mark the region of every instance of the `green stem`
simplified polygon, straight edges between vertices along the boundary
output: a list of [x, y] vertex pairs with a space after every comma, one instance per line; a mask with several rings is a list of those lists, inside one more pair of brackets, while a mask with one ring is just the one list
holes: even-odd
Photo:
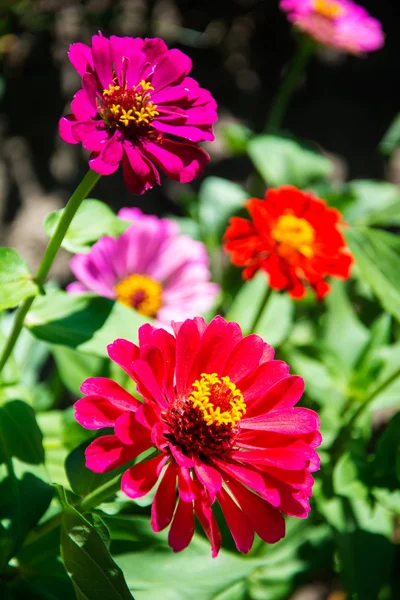
[[285, 75], [281, 86], [276, 95], [266, 123], [265, 132], [270, 134], [280, 132], [282, 122], [291, 98], [298, 84], [298, 82], [315, 48], [315, 42], [309, 36], [302, 35], [299, 40], [296, 53]]
[[[34, 279], [40, 289], [42, 287], [50, 270], [56, 256], [73, 218], [81, 204], [98, 181], [100, 177], [95, 171], [89, 170], [70, 198], [62, 214], [58, 224], [48, 244]], [[13, 350], [22, 329], [25, 318], [35, 298], [31, 297], [23, 301], [16, 313], [13, 326], [8, 338], [0, 359], [0, 374]]]
[[346, 424], [339, 433], [332, 445], [330, 451], [332, 458], [332, 462], [336, 463], [341, 454], [343, 449], [347, 444], [351, 435], [353, 427], [358, 420], [366, 411], [379, 394], [380, 394], [400, 377], [400, 368], [395, 371], [385, 380], [374, 389], [366, 398], [354, 413]]
[[258, 309], [252, 322], [252, 324], [250, 328], [249, 327], [249, 332], [251, 333], [255, 332], [260, 321], [266, 306], [270, 298], [272, 291], [272, 289], [269, 285], [266, 289], [264, 296], [261, 301]]

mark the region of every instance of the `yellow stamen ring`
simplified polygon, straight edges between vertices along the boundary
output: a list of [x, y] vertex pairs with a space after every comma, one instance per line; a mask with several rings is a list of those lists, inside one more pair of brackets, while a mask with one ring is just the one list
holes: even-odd
[[315, 240], [315, 231], [311, 224], [305, 219], [296, 217], [292, 214], [285, 214], [280, 216], [271, 232], [272, 238], [282, 246], [290, 250], [299, 252], [308, 258], [310, 258], [314, 255], [313, 244]]
[[115, 291], [118, 301], [126, 306], [133, 308], [143, 315], [153, 317], [155, 316], [162, 305], [162, 285], [146, 275], [135, 274], [127, 277], [120, 281], [115, 287]]
[[[193, 383], [193, 389], [188, 399], [193, 403], [193, 407], [200, 411], [207, 426], [227, 424], [234, 427], [246, 412], [246, 405], [242, 393], [230, 379], [229, 376], [219, 378], [216, 373], [207, 374], [202, 372], [201, 378]], [[221, 411], [221, 407], [217, 405], [219, 400], [223, 402], [224, 408], [229, 405], [228, 409]]]
[[324, 17], [331, 19], [341, 16], [345, 13], [345, 9], [340, 3], [333, 0], [314, 0], [314, 8], [315, 12]]

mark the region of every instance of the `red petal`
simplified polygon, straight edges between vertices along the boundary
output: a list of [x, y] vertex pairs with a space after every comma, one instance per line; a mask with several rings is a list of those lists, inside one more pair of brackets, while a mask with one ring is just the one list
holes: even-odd
[[180, 499], [173, 520], [168, 536], [168, 543], [175, 553], [183, 550], [189, 545], [194, 533], [194, 521], [193, 502], [186, 502]]
[[244, 553], [248, 553], [251, 549], [254, 539], [254, 530], [248, 518], [227, 493], [223, 488], [217, 493], [217, 498], [224, 514], [225, 519], [232, 534], [237, 550]]
[[121, 484], [121, 488], [124, 493], [131, 498], [135, 499], [146, 495], [153, 487], [157, 481], [163, 467], [168, 460], [169, 457], [162, 454], [159, 456], [135, 465], [125, 472], [122, 478]]
[[171, 462], [168, 466], [162, 478], [159, 486], [156, 491], [152, 505], [151, 514], [151, 524], [154, 531], [159, 532], [169, 525], [172, 519], [174, 513], [176, 502], [176, 486], [177, 468], [175, 464]]

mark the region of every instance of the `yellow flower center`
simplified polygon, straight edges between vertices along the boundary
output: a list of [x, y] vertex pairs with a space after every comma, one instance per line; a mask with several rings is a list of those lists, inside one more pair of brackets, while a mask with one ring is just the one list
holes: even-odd
[[333, 19], [340, 16], [345, 12], [345, 8], [338, 2], [334, 0], [314, 0], [314, 11], [320, 15], [329, 19]]
[[216, 373], [207, 374], [202, 372], [201, 378], [193, 383], [192, 390], [189, 399], [192, 403], [194, 408], [200, 411], [207, 426], [224, 424], [234, 426], [243, 416], [246, 412], [246, 405], [241, 392], [228, 376], [219, 378]]
[[126, 306], [133, 308], [145, 316], [154, 317], [162, 305], [162, 286], [157, 282], [145, 275], [135, 274], [127, 277], [122, 280], [116, 285], [115, 290], [118, 301]]
[[315, 238], [315, 230], [307, 220], [295, 216], [291, 214], [285, 214], [280, 216], [274, 228], [270, 233], [273, 239], [280, 244], [280, 249], [284, 253], [295, 250], [308, 258], [312, 257], [314, 253], [313, 249], [313, 245]]
[[151, 84], [143, 80], [137, 85], [130, 88], [126, 85], [122, 87], [116, 84], [116, 80], [114, 78], [114, 85], [110, 84], [107, 89], [103, 89], [103, 94], [98, 106], [99, 113], [107, 125], [111, 127], [121, 127], [146, 128], [155, 116], [159, 115], [157, 107], [151, 100], [151, 90], [154, 90]]

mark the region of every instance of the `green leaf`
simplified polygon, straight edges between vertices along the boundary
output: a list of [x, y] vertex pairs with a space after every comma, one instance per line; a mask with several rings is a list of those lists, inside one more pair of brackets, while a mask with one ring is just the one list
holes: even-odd
[[399, 244], [398, 237], [386, 232], [364, 228], [351, 227], [346, 232], [346, 239], [356, 261], [361, 276], [371, 287], [384, 309], [400, 321], [400, 253], [396, 249]]
[[148, 321], [136, 311], [111, 300], [90, 295], [79, 296], [65, 293], [59, 290], [49, 290], [46, 296], [39, 298], [29, 316], [28, 325], [32, 333], [38, 338], [53, 344], [61, 344], [95, 356], [107, 357], [107, 345], [111, 343], [118, 338], [128, 338], [135, 341], [139, 327]]
[[[293, 302], [287, 294], [280, 294], [276, 292], [272, 292], [269, 298], [258, 322], [258, 327], [254, 332], [264, 338], [267, 342], [273, 346], [279, 346], [287, 337], [290, 331], [291, 325], [293, 320], [294, 308]], [[250, 333], [253, 322], [261, 307], [261, 303], [264, 301], [268, 285], [264, 274], [260, 272], [251, 280], [244, 283], [235, 297], [226, 318], [230, 321], [239, 322], [245, 334]]]
[[399, 488], [400, 478], [400, 413], [397, 413], [391, 420], [384, 432], [380, 437], [377, 444], [374, 460], [370, 466], [372, 473], [374, 484], [393, 489]]
[[332, 174], [333, 166], [330, 160], [292, 140], [270, 135], [261, 135], [254, 138], [248, 143], [248, 151], [252, 161], [268, 186], [293, 185], [302, 188], [320, 179], [328, 178]]
[[239, 185], [222, 178], [216, 177], [209, 177], [202, 183], [199, 193], [199, 217], [204, 239], [212, 245], [219, 245], [221, 236], [227, 227], [229, 217], [231, 216], [243, 207], [248, 195]]
[[240, 123], [230, 123], [222, 127], [222, 137], [229, 150], [235, 155], [241, 156], [246, 153], [249, 141], [254, 134], [254, 132], [242, 124]]
[[359, 225], [380, 225], [382, 226], [400, 224], [400, 191], [398, 186], [384, 181], [364, 180], [356, 180], [349, 183], [347, 187], [349, 193], [353, 200], [351, 204], [344, 210], [343, 215], [345, 221]]
[[78, 598], [83, 600], [132, 600], [132, 596], [125, 582], [122, 571], [115, 563], [106, 547], [102, 538], [90, 522], [75, 509], [67, 503], [65, 497], [62, 499], [64, 510], [61, 534], [61, 555], [66, 569], [72, 580]]
[[42, 441], [43, 436], [36, 421], [35, 414], [31, 407], [23, 401], [17, 400], [13, 400], [5, 403], [0, 407], [0, 437], [2, 441], [2, 445], [6, 450], [9, 457], [14, 456], [24, 462], [31, 464], [39, 464], [44, 462], [44, 451]]
[[[98, 200], [88, 199], [83, 201], [74, 218], [62, 243], [62, 247], [73, 253], [77, 253], [88, 252], [92, 244], [105, 235], [116, 237], [125, 231], [129, 225], [129, 223], [118, 218], [108, 205]], [[44, 226], [47, 236], [52, 236], [59, 222], [64, 209], [51, 212], [45, 219]]]
[[32, 277], [26, 264], [16, 251], [10, 248], [0, 247], [0, 287], [1, 291], [0, 302], [0, 311], [2, 310], [16, 307], [20, 302], [30, 297], [35, 296], [39, 293], [38, 286], [33, 282]]
[[69, 486], [66, 475], [64, 465], [68, 450], [64, 438], [68, 437], [64, 429], [64, 411], [53, 410], [48, 412], [39, 413], [37, 417], [43, 436], [43, 445], [45, 449], [46, 459], [46, 470], [49, 474], [51, 481], [64, 486]]
[[61, 381], [74, 395], [80, 396], [80, 386], [84, 380], [91, 377], [95, 377], [100, 375], [105, 363], [104, 359], [96, 356], [90, 356], [66, 346], [55, 346], [51, 347], [51, 352], [54, 358]]
[[379, 148], [382, 153], [388, 155], [392, 154], [393, 152], [400, 143], [400, 113], [394, 120], [391, 124], [389, 128], [381, 142]]

